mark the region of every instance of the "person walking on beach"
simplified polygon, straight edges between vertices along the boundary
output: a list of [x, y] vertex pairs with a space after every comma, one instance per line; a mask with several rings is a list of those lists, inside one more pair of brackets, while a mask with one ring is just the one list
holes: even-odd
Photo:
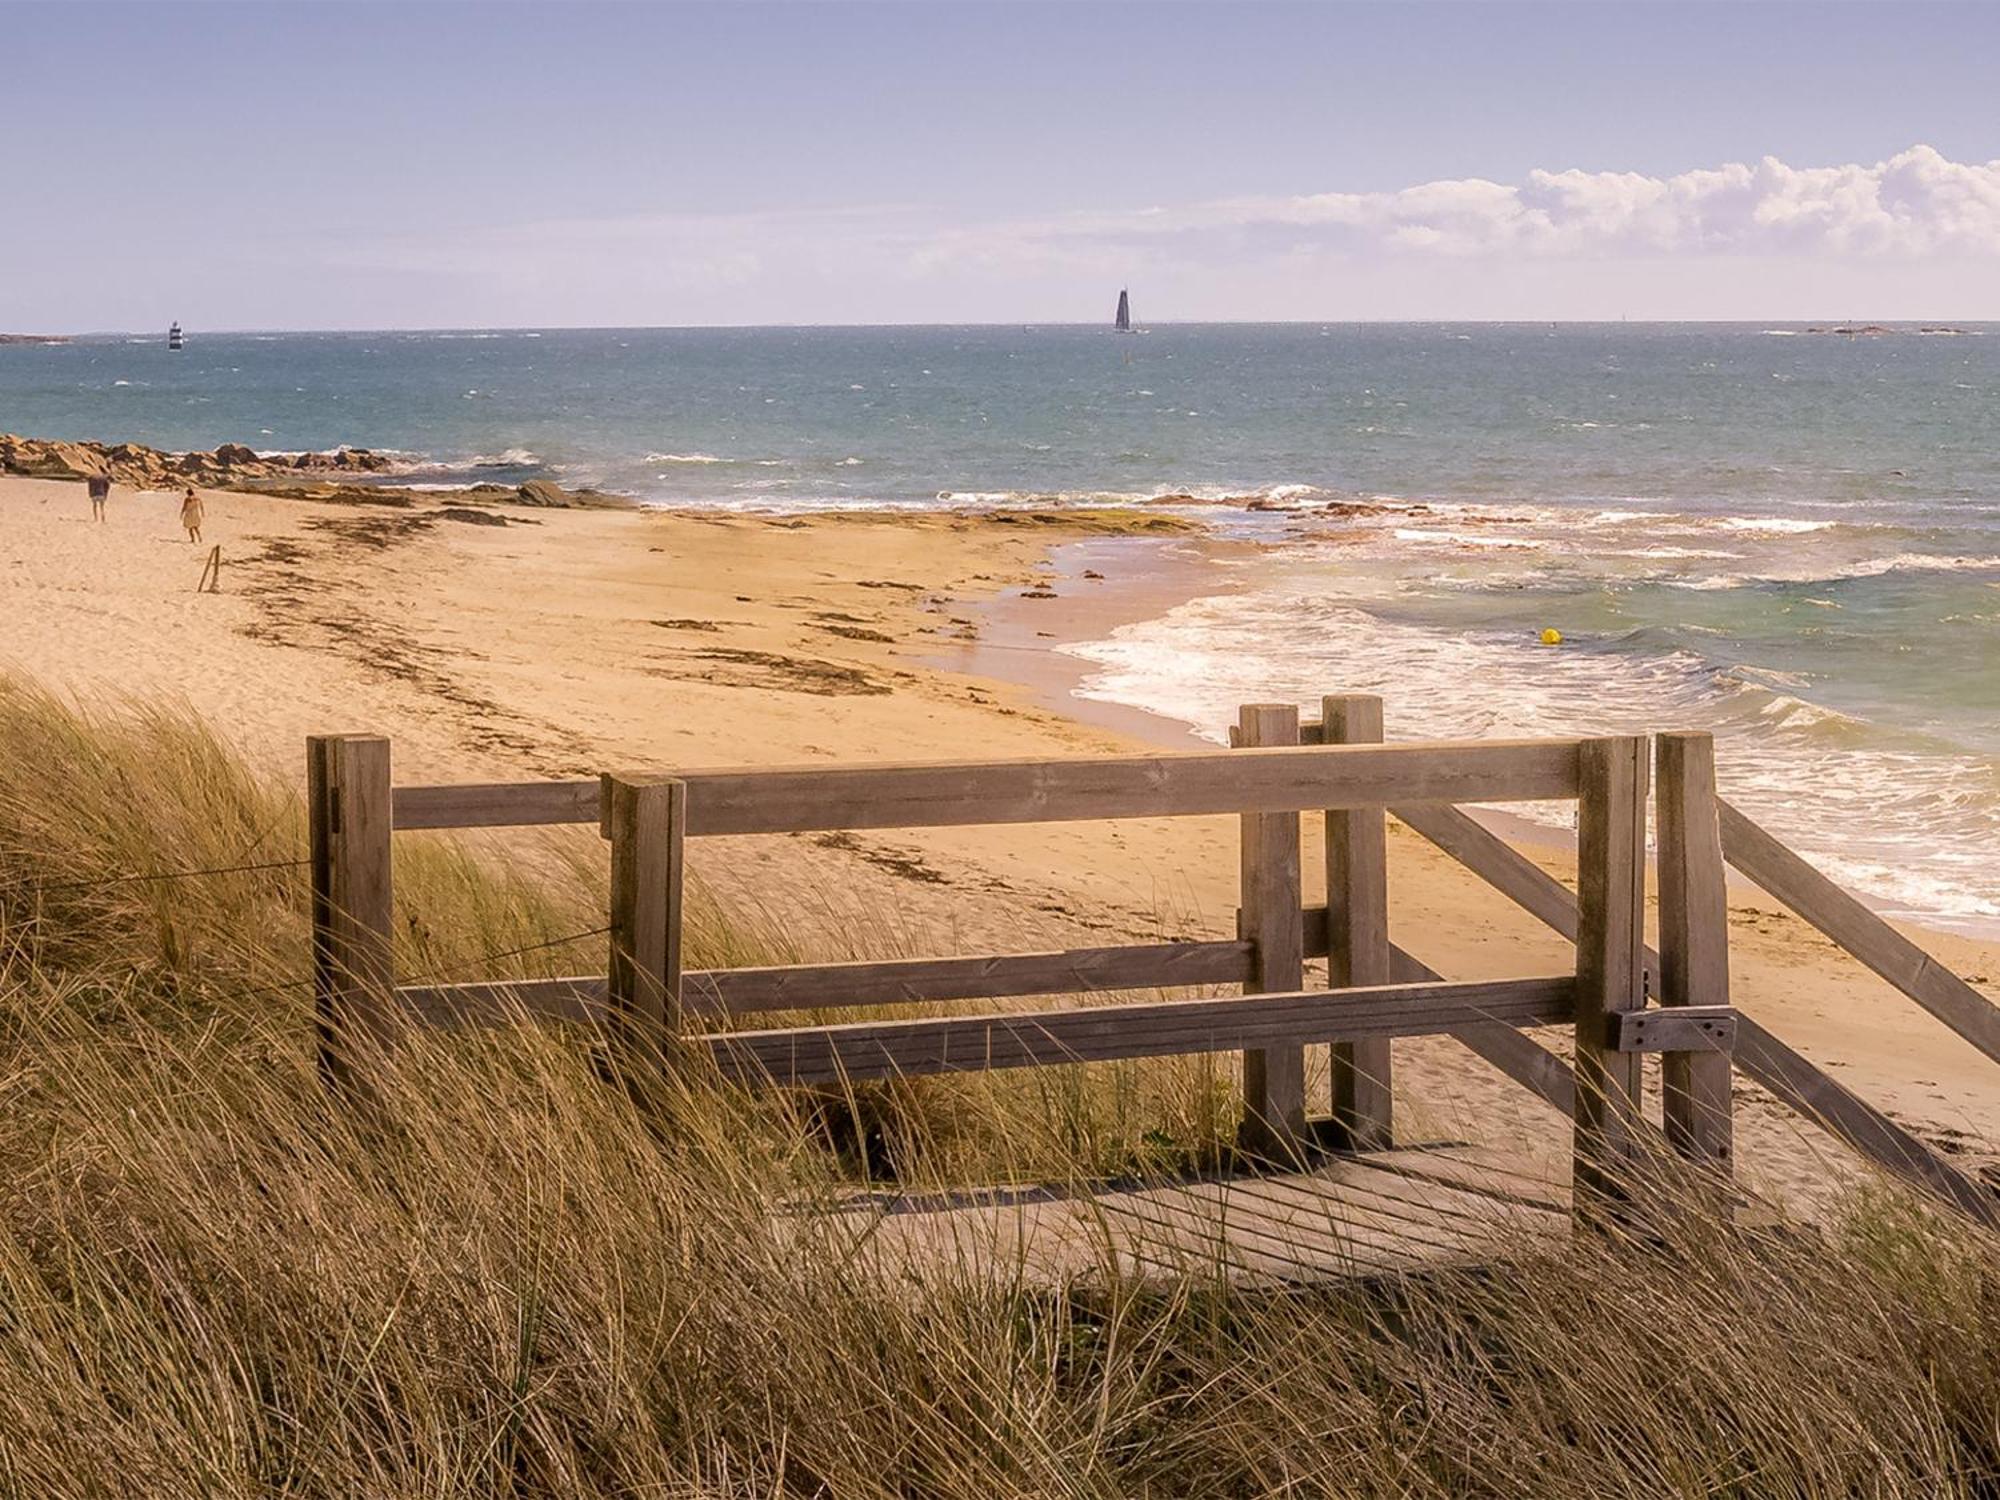
[[94, 520], [101, 523], [106, 520], [105, 509], [111, 485], [109, 474], [95, 474], [88, 477], [87, 488]]
[[191, 544], [201, 543], [201, 529], [203, 521], [203, 502], [194, 487], [188, 487], [182, 502], [180, 515], [181, 523], [186, 530]]

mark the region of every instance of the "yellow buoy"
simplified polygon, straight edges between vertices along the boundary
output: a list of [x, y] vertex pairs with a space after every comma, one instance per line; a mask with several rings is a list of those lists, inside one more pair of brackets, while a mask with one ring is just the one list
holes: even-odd
[[1559, 630], [1552, 627], [1541, 630], [1540, 642], [1546, 646], [1556, 646], [1562, 644], [1563, 638]]

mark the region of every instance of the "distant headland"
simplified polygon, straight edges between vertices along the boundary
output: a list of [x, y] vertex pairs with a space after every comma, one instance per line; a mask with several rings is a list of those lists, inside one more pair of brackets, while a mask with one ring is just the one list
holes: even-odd
[[72, 341], [70, 336], [60, 335], [13, 333], [0, 332], [0, 345], [24, 344], [29, 345], [58, 345], [67, 344]]

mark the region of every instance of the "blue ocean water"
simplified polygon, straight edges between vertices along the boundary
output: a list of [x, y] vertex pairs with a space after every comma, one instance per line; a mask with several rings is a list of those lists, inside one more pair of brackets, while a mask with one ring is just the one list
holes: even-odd
[[[1890, 908], [1983, 925], [2000, 922], [2000, 339], [1993, 328], [1846, 337], [1783, 325], [1173, 325], [1126, 337], [1087, 327], [203, 335], [174, 355], [158, 335], [0, 348], [0, 430], [186, 448], [235, 441], [283, 452], [351, 444], [398, 451], [416, 483], [551, 477], [671, 503], [760, 508], [1154, 501], [1174, 495], [1222, 528], [1275, 544], [1257, 568], [1218, 570], [1216, 593], [1082, 647], [1089, 693], [1151, 707], [1215, 731], [1244, 699], [1383, 690], [1393, 733], [1434, 734], [1710, 727], [1721, 736], [1724, 789]], [[1565, 633], [1561, 649], [1536, 644], [1549, 625]]]

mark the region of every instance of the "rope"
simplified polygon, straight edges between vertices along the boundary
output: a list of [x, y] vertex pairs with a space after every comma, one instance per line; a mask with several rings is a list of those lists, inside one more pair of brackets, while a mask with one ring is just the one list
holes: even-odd
[[[462, 979], [468, 972], [508, 958], [564, 946], [609, 933], [612, 929], [606, 925], [591, 929], [506, 950], [491, 952], [469, 961], [457, 971]], [[311, 985], [313, 980], [308, 976], [241, 991], [231, 991], [226, 998], [247, 999]], [[433, 970], [429, 972], [399, 979], [399, 985], [413, 982], [434, 984], [450, 982], [450, 970]]]
[[230, 866], [62, 881], [43, 881], [24, 879], [13, 883], [12, 889], [33, 889], [39, 892], [98, 889], [125, 884], [146, 883], [241, 873], [300, 868], [311, 863], [306, 858], [238, 864]]
[[[612, 930], [608, 924], [570, 935], [499, 952], [489, 953], [469, 963], [468, 967], [481, 967], [501, 960], [547, 949], [564, 946], [591, 938], [608, 934]], [[440, 982], [443, 977], [439, 972], [420, 977], [433, 982]]]

